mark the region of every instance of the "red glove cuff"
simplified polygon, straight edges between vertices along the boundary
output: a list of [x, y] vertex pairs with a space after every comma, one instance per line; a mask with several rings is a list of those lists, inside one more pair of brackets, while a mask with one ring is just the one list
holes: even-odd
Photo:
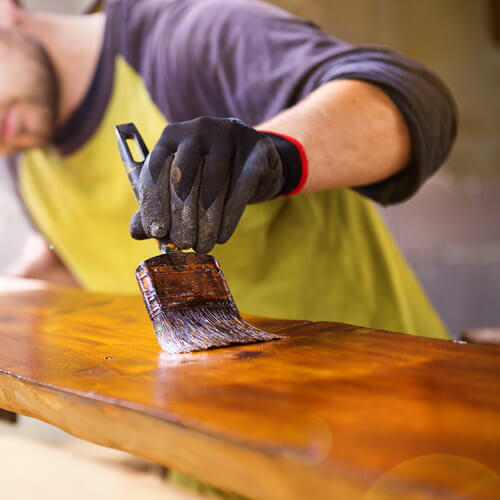
[[307, 180], [308, 174], [308, 163], [305, 151], [303, 145], [296, 139], [290, 136], [272, 131], [266, 131], [258, 130], [272, 139], [279, 154], [282, 161], [285, 182], [282, 190], [278, 195], [285, 196], [289, 196], [297, 194], [301, 192]]

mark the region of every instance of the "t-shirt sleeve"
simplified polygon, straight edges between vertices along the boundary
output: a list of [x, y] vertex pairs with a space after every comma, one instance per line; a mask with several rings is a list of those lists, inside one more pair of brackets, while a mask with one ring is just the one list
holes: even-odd
[[155, 100], [169, 121], [185, 121], [202, 115], [237, 117], [250, 125], [256, 125], [293, 105], [324, 83], [337, 79], [356, 79], [371, 82], [386, 92], [404, 116], [410, 133], [412, 150], [410, 163], [399, 173], [381, 182], [355, 189], [361, 193], [383, 204], [400, 202], [415, 193], [425, 180], [435, 172], [447, 156], [456, 134], [456, 109], [449, 91], [435, 74], [412, 60], [384, 48], [354, 46], [325, 34], [313, 24], [295, 17], [271, 5], [249, 0], [175, 0], [167, 16], [156, 15], [146, 43], [147, 64], [142, 67], [147, 73], [146, 80]]

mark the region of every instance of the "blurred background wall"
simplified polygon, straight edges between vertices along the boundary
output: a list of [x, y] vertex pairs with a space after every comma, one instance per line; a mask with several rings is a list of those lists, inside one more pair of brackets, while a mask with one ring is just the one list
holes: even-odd
[[[387, 45], [422, 62], [437, 72], [451, 88], [456, 98], [460, 113], [459, 137], [450, 158], [438, 174], [411, 201], [381, 211], [393, 233], [432, 301], [453, 333], [472, 326], [500, 325], [500, 34], [495, 31], [495, 8], [498, 17], [498, 0], [272, 0], [275, 4], [314, 21], [329, 33], [354, 43]], [[0, 271], [19, 253], [28, 228], [16, 203], [6, 188], [5, 174], [0, 168]], [[47, 1], [43, 5], [67, 8], [68, 1]]]
[[13, 195], [9, 180], [6, 174], [6, 169], [2, 159], [0, 159], [0, 273], [21, 253], [23, 244], [29, 232], [29, 226], [15, 196]]

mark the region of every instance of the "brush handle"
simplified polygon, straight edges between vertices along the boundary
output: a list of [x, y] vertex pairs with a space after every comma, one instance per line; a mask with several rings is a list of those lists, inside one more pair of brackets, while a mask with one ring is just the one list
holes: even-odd
[[[121, 158], [127, 172], [130, 184], [137, 200], [139, 201], [139, 178], [141, 170], [149, 154], [149, 151], [142, 137], [136, 127], [132, 122], [115, 126], [115, 133]], [[175, 245], [166, 238], [158, 240], [159, 248], [162, 253], [169, 253], [175, 251], [182, 251]], [[135, 160], [131, 152], [127, 140], [133, 140], [136, 145], [137, 151], [142, 157], [139, 162]]]
[[[121, 158], [127, 172], [130, 183], [136, 198], [139, 202], [139, 194], [138, 190], [140, 173], [142, 168], [149, 153], [149, 151], [142, 137], [133, 123], [124, 124], [115, 126], [115, 133]], [[134, 140], [138, 151], [142, 157], [140, 161], [135, 160], [131, 152], [127, 140]]]

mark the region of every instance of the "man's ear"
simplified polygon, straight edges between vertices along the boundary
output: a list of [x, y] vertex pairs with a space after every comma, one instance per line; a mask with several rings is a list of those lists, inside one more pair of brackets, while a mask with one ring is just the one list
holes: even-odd
[[19, 7], [14, 0], [0, 0], [0, 26], [8, 28], [17, 26], [20, 22], [21, 16], [21, 12]]

